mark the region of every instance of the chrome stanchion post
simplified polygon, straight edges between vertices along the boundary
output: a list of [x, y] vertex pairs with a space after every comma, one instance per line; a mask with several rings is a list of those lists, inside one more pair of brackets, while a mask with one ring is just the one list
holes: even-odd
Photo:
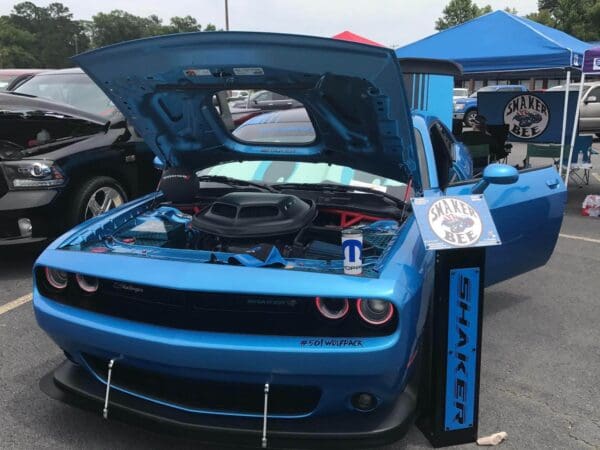
[[264, 384], [264, 404], [263, 417], [262, 440], [262, 448], [267, 448], [267, 421], [268, 407], [269, 387], [269, 383]]
[[103, 412], [103, 418], [106, 419], [108, 418], [108, 406], [110, 390], [112, 373], [114, 365], [117, 359], [118, 358], [114, 358], [109, 361], [108, 366], [107, 383], [106, 388], [104, 405]]

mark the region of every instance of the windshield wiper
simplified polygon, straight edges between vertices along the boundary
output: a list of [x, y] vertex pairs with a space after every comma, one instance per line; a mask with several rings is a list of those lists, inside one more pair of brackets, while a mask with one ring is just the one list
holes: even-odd
[[397, 205], [403, 206], [404, 202], [400, 199], [387, 193], [371, 188], [359, 186], [352, 186], [329, 183], [281, 183], [272, 185], [272, 187], [278, 190], [285, 189], [321, 190], [325, 191], [344, 192], [348, 193], [352, 191], [368, 193], [383, 198], [393, 201]]
[[272, 192], [276, 192], [276, 190], [269, 186], [262, 184], [254, 182], [242, 180], [234, 178], [224, 176], [212, 175], [204, 175], [197, 178], [201, 182], [212, 182], [232, 185], [233, 186], [249, 186], [256, 187], [260, 189]]

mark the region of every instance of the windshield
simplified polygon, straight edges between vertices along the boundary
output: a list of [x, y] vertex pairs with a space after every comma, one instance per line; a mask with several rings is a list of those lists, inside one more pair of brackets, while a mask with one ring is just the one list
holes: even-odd
[[387, 179], [380, 176], [346, 167], [331, 164], [287, 161], [246, 161], [221, 164], [198, 172], [198, 176], [223, 176], [248, 181], [271, 184], [284, 183], [319, 184], [324, 183], [345, 186], [365, 187], [388, 193], [401, 199], [406, 189], [406, 185], [395, 180]]
[[459, 97], [466, 97], [468, 94], [468, 90], [466, 89], [454, 89], [453, 91], [453, 95]]
[[478, 93], [481, 92], [489, 92], [497, 90], [496, 86], [485, 86], [487, 87], [483, 87], [469, 96], [472, 98], [476, 98]]
[[0, 91], [3, 91], [7, 89], [10, 84], [17, 76], [18, 75], [11, 75], [3, 74], [5, 75], [0, 75]]
[[113, 104], [88, 76], [82, 73], [48, 74], [35, 76], [18, 87], [15, 92], [31, 95], [48, 99], [73, 106], [83, 111], [107, 117], [113, 115], [117, 110]]
[[[566, 90], [566, 86], [564, 85], [559, 85], [548, 89], [547, 91], [564, 91]], [[579, 91], [579, 83], [575, 83], [577, 84], [571, 84], [569, 88], [569, 91]], [[592, 86], [588, 84], [584, 84], [584, 92], [589, 89]]]

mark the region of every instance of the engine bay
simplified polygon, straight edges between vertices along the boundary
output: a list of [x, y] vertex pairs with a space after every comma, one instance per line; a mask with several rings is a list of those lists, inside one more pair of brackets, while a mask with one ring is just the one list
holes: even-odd
[[367, 271], [371, 270], [397, 234], [406, 213], [405, 208], [375, 194], [348, 192], [331, 192], [320, 190], [283, 190], [279, 192], [269, 192], [251, 188], [241, 189], [209, 189], [196, 201], [187, 205], [170, 202], [159, 202], [117, 228], [105, 242], [108, 249], [123, 252], [130, 248], [134, 254], [136, 248], [146, 255], [149, 249], [161, 249], [188, 250], [205, 257], [200, 260], [216, 263], [335, 272], [343, 272], [342, 231], [349, 228], [361, 231], [363, 238], [362, 263]]

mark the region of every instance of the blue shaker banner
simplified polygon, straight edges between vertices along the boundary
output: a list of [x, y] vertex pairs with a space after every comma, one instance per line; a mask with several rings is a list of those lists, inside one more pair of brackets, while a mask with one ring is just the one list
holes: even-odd
[[[509, 128], [508, 141], [532, 143], [561, 143], [564, 102], [565, 91], [551, 91], [549, 92], [482, 92], [478, 94], [478, 112], [486, 118], [489, 125], [499, 125], [506, 124]], [[578, 91], [570, 91], [567, 117], [566, 142], [570, 142], [577, 102]]]

